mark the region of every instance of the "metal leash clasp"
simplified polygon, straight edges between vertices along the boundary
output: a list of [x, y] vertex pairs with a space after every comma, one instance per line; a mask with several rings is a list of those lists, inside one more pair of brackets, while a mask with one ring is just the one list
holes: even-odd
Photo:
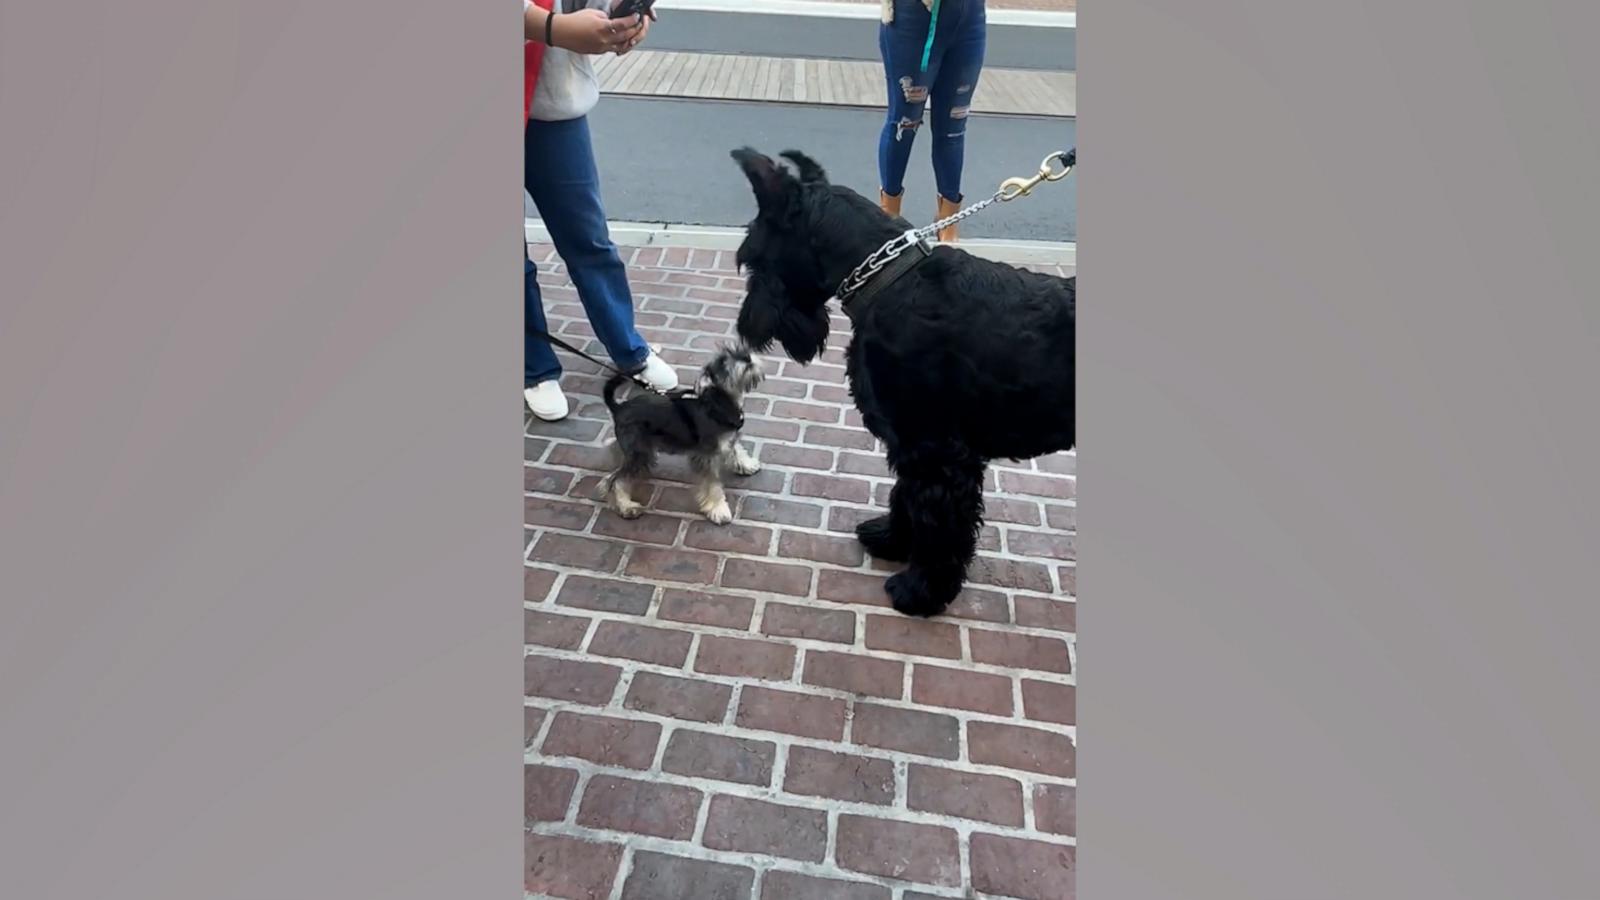
[[[1002, 182], [997, 197], [1002, 201], [1008, 201], [1027, 195], [1042, 182], [1052, 182], [1062, 180], [1075, 166], [1075, 151], [1056, 151], [1045, 157], [1035, 175], [1028, 177], [1013, 177]], [[1056, 163], [1060, 163], [1060, 169], [1056, 168]]]

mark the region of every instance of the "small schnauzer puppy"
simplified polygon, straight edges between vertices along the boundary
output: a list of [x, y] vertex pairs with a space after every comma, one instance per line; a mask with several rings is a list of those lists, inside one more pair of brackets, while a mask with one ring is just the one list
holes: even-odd
[[700, 511], [715, 524], [727, 524], [733, 517], [720, 480], [724, 467], [742, 476], [756, 473], [761, 465], [738, 441], [744, 421], [742, 405], [744, 395], [758, 386], [763, 378], [759, 365], [746, 348], [725, 347], [703, 368], [693, 392], [662, 395], [642, 391], [620, 403], [615, 392], [628, 378], [621, 374], [613, 376], [604, 386], [604, 400], [614, 419], [614, 452], [621, 459], [618, 468], [603, 480], [601, 489], [619, 515], [629, 519], [639, 517], [645, 509], [633, 496], [638, 482], [649, 477], [658, 452], [686, 454], [697, 478], [696, 499]]
[[[950, 246], [938, 246], [912, 269], [872, 291], [856, 294], [844, 307], [854, 333], [846, 350], [847, 380], [866, 429], [885, 444], [888, 464], [897, 476], [886, 513], [857, 526], [858, 541], [876, 558], [910, 564], [884, 584], [895, 610], [925, 617], [942, 612], [962, 589], [982, 523], [984, 473], [989, 460], [1029, 458], [1075, 447], [1075, 279], [1041, 274], [978, 258]], [[748, 273], [747, 293], [737, 321], [739, 337], [758, 352], [778, 341], [791, 359], [806, 364], [824, 351], [830, 323], [828, 304], [846, 277], [883, 244], [912, 227], [847, 187], [831, 184], [817, 162], [794, 150], [781, 153], [789, 167], [746, 147], [732, 153], [753, 188], [759, 211], [737, 253], [737, 261]]]

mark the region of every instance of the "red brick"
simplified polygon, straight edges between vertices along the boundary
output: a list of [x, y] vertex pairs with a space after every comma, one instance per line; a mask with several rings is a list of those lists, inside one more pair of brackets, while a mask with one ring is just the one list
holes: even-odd
[[633, 864], [622, 891], [621, 900], [673, 900], [679, 898], [698, 900], [748, 900], [754, 887], [755, 872], [749, 867], [681, 858], [644, 850], [635, 850]]
[[1036, 458], [1035, 463], [1038, 469], [1042, 472], [1060, 475], [1076, 475], [1076, 454], [1059, 453]]
[[525, 609], [525, 644], [543, 646], [567, 650], [576, 650], [581, 646], [591, 621], [587, 618], [566, 616]]
[[949, 828], [847, 814], [839, 816], [836, 856], [840, 867], [847, 870], [908, 881], [952, 887], [960, 886], [962, 880], [957, 833]]
[[1075, 478], [1060, 478], [1011, 472], [1002, 472], [1000, 476], [1001, 489], [1009, 493], [1021, 494], [1058, 499], [1073, 499], [1075, 495]]
[[526, 748], [531, 745], [547, 714], [545, 710], [533, 707], [525, 707], [525, 730], [524, 747]]
[[875, 449], [876, 442], [871, 434], [863, 430], [814, 425], [808, 425], [805, 429], [804, 443], [819, 446], [868, 451]]
[[1011, 778], [913, 764], [908, 767], [907, 805], [909, 809], [1021, 828], [1024, 824], [1022, 784]]
[[588, 569], [605, 572], [613, 571], [621, 560], [625, 545], [593, 538], [550, 532], [541, 536], [533, 547], [528, 559], [561, 566]]
[[827, 471], [833, 467], [833, 451], [811, 448], [795, 447], [779, 444], [768, 444], [761, 449], [760, 459], [764, 462], [787, 467], [813, 469]]
[[968, 757], [971, 762], [1066, 778], [1075, 777], [1075, 748], [1070, 738], [1064, 735], [1027, 727], [975, 721], [968, 723]]
[[541, 750], [547, 756], [572, 756], [602, 765], [642, 770], [652, 763], [661, 731], [660, 724], [562, 711], [555, 715]]
[[924, 665], [916, 665], [913, 673], [912, 700], [918, 704], [951, 708], [1008, 717], [1013, 713], [1012, 680], [1007, 677], [961, 669]]
[[1017, 624], [1029, 627], [1044, 628], [1072, 633], [1076, 632], [1076, 602], [1072, 601], [1022, 595], [1015, 597]]
[[849, 644], [854, 642], [856, 623], [854, 614], [845, 610], [819, 609], [769, 602], [764, 609], [761, 627], [762, 633], [779, 637], [802, 638]]
[[541, 603], [548, 595], [558, 573], [552, 570], [534, 567], [525, 567], [525, 602]]
[[765, 556], [771, 543], [772, 529], [735, 523], [717, 525], [703, 519], [690, 522], [684, 541], [686, 546], [705, 550], [730, 552], [761, 556]]
[[632, 519], [625, 519], [608, 509], [600, 514], [592, 529], [592, 533], [631, 542], [650, 543], [670, 546], [676, 541], [681, 523], [679, 519], [658, 515], [646, 515]]
[[588, 647], [588, 652], [593, 655], [629, 659], [669, 667], [682, 667], [687, 659], [693, 637], [689, 632], [650, 627], [625, 622], [603, 621], [597, 627]]
[[627, 575], [654, 580], [709, 584], [715, 579], [718, 557], [712, 554], [674, 548], [663, 548], [639, 545], [634, 547], [625, 571]]
[[526, 525], [560, 528], [570, 530], [584, 530], [594, 515], [595, 505], [555, 500], [544, 497], [530, 497], [525, 499], [524, 521]]
[[1038, 831], [1072, 836], [1076, 836], [1075, 787], [1070, 785], [1040, 784], [1034, 786], [1034, 810], [1035, 824]]
[[783, 785], [784, 790], [789, 793], [871, 804], [890, 805], [895, 799], [895, 773], [893, 763], [889, 760], [795, 746], [790, 748]]
[[766, 378], [760, 386], [760, 392], [771, 396], [795, 399], [806, 397], [808, 389], [807, 383], [777, 378]]
[[1057, 566], [1057, 572], [1061, 593], [1071, 596], [1076, 598], [1076, 566]]
[[843, 452], [839, 452], [836, 471], [844, 474], [863, 475], [884, 478], [891, 477], [891, 472], [885, 459], [880, 456]]
[[1075, 534], [1071, 532], [1044, 532], [1009, 530], [1006, 539], [1007, 548], [1009, 552], [1016, 555], [1064, 560], [1075, 560]]
[[801, 427], [796, 424], [751, 416], [747, 418], [742, 431], [746, 436], [758, 437], [773, 441], [792, 442], [799, 440], [801, 433]]
[[792, 478], [790, 490], [793, 495], [800, 496], [822, 498], [837, 501], [865, 504], [872, 498], [872, 483], [863, 480], [838, 476], [805, 472], [796, 472]]
[[1024, 679], [1021, 686], [1025, 716], [1030, 719], [1065, 725], [1075, 725], [1075, 686]]
[[603, 900], [610, 896], [624, 850], [621, 844], [601, 843], [554, 835], [526, 834], [525, 839], [524, 866], [525, 870], [525, 891], [568, 900]]
[[823, 384], [812, 384], [811, 389], [811, 397], [815, 400], [842, 405], [854, 403], [848, 387]]
[[811, 503], [805, 503], [760, 496], [747, 496], [740, 511], [740, 519], [765, 522], [802, 527], [820, 527], [823, 517], [823, 506]]
[[986, 521], [1035, 526], [1041, 525], [1040, 508], [1039, 502], [1010, 498], [991, 497], [985, 497], [984, 517]]
[[608, 448], [578, 444], [560, 443], [551, 451], [547, 460], [549, 464], [601, 472], [611, 471], [616, 466], [616, 459]]
[[728, 685], [649, 672], [636, 672], [624, 701], [625, 708], [669, 717], [701, 722], [722, 722], [731, 698], [732, 688]]
[[780, 419], [801, 420], [829, 424], [839, 423], [841, 410], [837, 407], [807, 403], [802, 403], [789, 400], [779, 400], [773, 404], [773, 416]]
[[852, 740], [856, 744], [949, 760], [958, 759], [959, 723], [954, 717], [942, 714], [858, 702], [855, 707], [852, 728]]
[[971, 581], [980, 584], [1016, 590], [1030, 591], [1038, 593], [1051, 593], [1055, 589], [1048, 568], [1040, 563], [1006, 559], [980, 554], [969, 568], [968, 576]]
[[841, 699], [747, 686], [742, 691], [735, 721], [740, 727], [835, 741], [842, 739], [845, 727], [847, 704]]
[[780, 535], [777, 550], [777, 556], [824, 562], [853, 567], [861, 564], [866, 556], [859, 542], [852, 538], [844, 538], [807, 532], [784, 530]]
[[862, 604], [885, 607], [890, 606], [890, 601], [884, 589], [885, 578], [881, 575], [872, 575], [828, 569], [818, 571], [817, 594], [818, 599], [841, 603]]
[[525, 818], [527, 822], [564, 820], [578, 779], [578, 773], [574, 770], [538, 764], [525, 764], [524, 780], [525, 798]]
[[960, 629], [952, 624], [896, 615], [868, 615], [865, 621], [865, 643], [868, 649], [959, 660], [961, 654]]
[[710, 635], [703, 635], [694, 662], [694, 671], [706, 674], [753, 678], [767, 680], [788, 680], [793, 673], [796, 650], [792, 645], [768, 641]]
[[[834, 384], [846, 384], [847, 376], [845, 368], [837, 365], [820, 365], [815, 363], [804, 365], [792, 361], [784, 364], [783, 374], [789, 377], [809, 379], [815, 381], [822, 381]], [[824, 356], [828, 358], [835, 358], [835, 354], [825, 352]]]
[[526, 696], [553, 699], [598, 706], [608, 704], [622, 671], [614, 666], [588, 661], [556, 659], [538, 655], [529, 655], [524, 658]]
[[692, 837], [695, 829], [702, 792], [686, 787], [596, 774], [587, 785], [576, 818], [576, 824], [584, 827], [626, 832], [684, 841]]
[[904, 662], [831, 651], [812, 650], [807, 652], [802, 681], [807, 684], [831, 688], [863, 696], [899, 699], [903, 696]]
[[945, 615], [955, 618], [1000, 623], [1008, 623], [1012, 620], [1006, 594], [974, 587], [969, 585], [965, 587], [946, 610]]
[[1067, 845], [1047, 843], [975, 832], [971, 838], [972, 886], [981, 891], [1026, 900], [1071, 900], [1075, 895], [1075, 848]]
[[973, 629], [968, 635], [974, 662], [1018, 668], [1029, 669], [1067, 674], [1071, 672], [1068, 644], [1062, 639], [1021, 634]]
[[825, 856], [828, 836], [827, 814], [823, 811], [783, 805], [719, 794], [711, 799], [702, 844], [711, 849], [759, 854], [820, 863]]
[[1076, 532], [1076, 506], [1046, 505], [1046, 520], [1049, 526], [1060, 531]]
[[692, 489], [680, 486], [662, 486], [653, 500], [637, 499], [652, 511], [667, 513], [671, 512], [697, 515], [701, 515]]
[[778, 870], [770, 870], [763, 876], [761, 900], [891, 900], [890, 888], [863, 882], [854, 882], [816, 877]]
[[724, 587], [747, 589], [793, 596], [806, 596], [810, 590], [812, 570], [806, 566], [777, 564], [745, 559], [728, 559], [722, 575], [721, 583]]
[[856, 527], [863, 521], [874, 518], [882, 514], [885, 510], [879, 509], [851, 507], [834, 507], [829, 510], [827, 525], [827, 531], [841, 534], [854, 535]]
[[648, 610], [654, 589], [651, 585], [577, 575], [569, 575], [556, 599], [558, 605], [594, 610], [635, 615], [642, 615]]
[[769, 741], [735, 738], [722, 735], [680, 729], [674, 732], [669, 741], [662, 760], [662, 771], [694, 778], [709, 779], [766, 787], [771, 784], [777, 745]]
[[658, 619], [741, 630], [748, 630], [753, 614], [755, 601], [750, 598], [685, 590], [673, 588], [664, 591], [661, 604], [656, 613]]
[[571, 485], [574, 477], [572, 473], [543, 467], [524, 465], [524, 491], [530, 493], [565, 494]]

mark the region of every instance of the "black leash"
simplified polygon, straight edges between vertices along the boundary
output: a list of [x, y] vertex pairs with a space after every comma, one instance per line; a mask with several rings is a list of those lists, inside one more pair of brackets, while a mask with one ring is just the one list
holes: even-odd
[[638, 373], [628, 373], [591, 355], [567, 342], [543, 331], [532, 332], [553, 346], [570, 352], [616, 375], [622, 376], [651, 392], [666, 397], [684, 396], [693, 393], [692, 389], [679, 389], [669, 392], [661, 391], [642, 378]]

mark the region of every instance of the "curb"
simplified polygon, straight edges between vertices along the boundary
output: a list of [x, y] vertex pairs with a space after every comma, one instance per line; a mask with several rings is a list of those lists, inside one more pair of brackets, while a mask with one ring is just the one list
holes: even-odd
[[[751, 14], [782, 15], [853, 19], [878, 19], [880, 15], [878, 3], [828, 2], [821, 0], [709, 0], [658, 0], [657, 6], [664, 10], [678, 10]], [[989, 25], [1076, 29], [1076, 13], [1033, 10], [989, 9], [985, 12]]]
[[[608, 223], [611, 238], [617, 246], [632, 247], [657, 246], [731, 251], [737, 249], [744, 237], [744, 229], [712, 226], [613, 221]], [[1053, 265], [1076, 268], [1076, 242], [1014, 241], [987, 239], [967, 239], [960, 242], [961, 248], [979, 257], [1014, 265]], [[541, 219], [528, 218], [524, 220], [526, 242], [548, 243], [551, 238]]]

